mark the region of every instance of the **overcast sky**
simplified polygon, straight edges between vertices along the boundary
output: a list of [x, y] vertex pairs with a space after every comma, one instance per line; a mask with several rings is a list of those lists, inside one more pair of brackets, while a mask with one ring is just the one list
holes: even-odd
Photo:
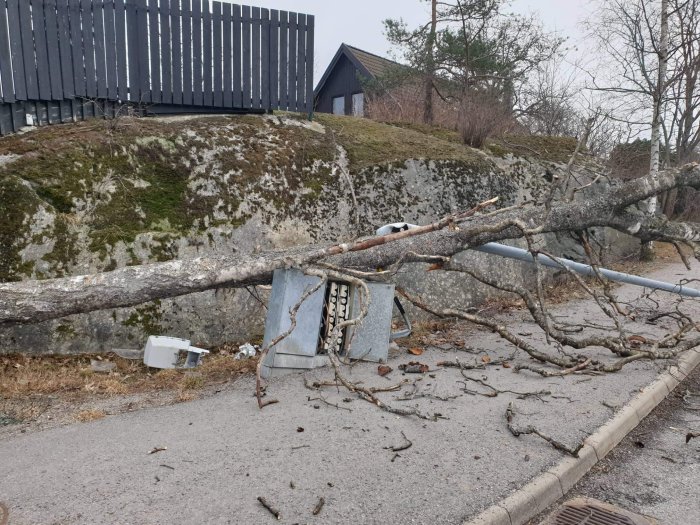
[[[417, 0], [249, 0], [242, 0], [246, 4], [275, 9], [280, 9], [316, 15], [315, 80], [318, 81], [339, 47], [343, 42], [382, 56], [389, 56], [390, 47], [383, 33], [383, 19], [402, 17], [411, 27], [427, 21], [429, 9], [426, 2]], [[548, 29], [555, 30], [565, 36], [571, 37], [571, 44], [578, 44], [581, 35], [580, 28], [580, 20], [585, 17], [590, 0], [514, 0], [508, 10], [522, 14], [538, 13]]]

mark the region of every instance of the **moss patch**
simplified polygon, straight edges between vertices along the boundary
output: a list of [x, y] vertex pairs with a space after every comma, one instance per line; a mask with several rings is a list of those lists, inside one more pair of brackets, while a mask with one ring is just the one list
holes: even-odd
[[418, 158], [461, 161], [476, 166], [488, 167], [489, 163], [481, 153], [463, 145], [412, 129], [406, 129], [365, 119], [319, 114], [315, 118], [334, 133], [339, 143], [347, 150], [352, 169], [356, 170], [375, 165]]
[[35, 193], [17, 177], [0, 172], [0, 281], [12, 281], [19, 280], [22, 274], [30, 274], [32, 270], [32, 264], [23, 262], [19, 252], [22, 247], [22, 237], [20, 233], [26, 231], [32, 215], [36, 212], [41, 202]]
[[124, 326], [135, 327], [142, 331], [146, 335], [160, 334], [163, 330], [161, 323], [162, 318], [161, 303], [160, 299], [136, 308], [133, 313], [122, 323]]
[[560, 163], [567, 163], [575, 151], [577, 144], [577, 139], [570, 137], [561, 137], [534, 135], [506, 135], [501, 138], [496, 138], [487, 140], [486, 149], [492, 154], [498, 156], [503, 157], [509, 154], [518, 157], [534, 157], [542, 160]]

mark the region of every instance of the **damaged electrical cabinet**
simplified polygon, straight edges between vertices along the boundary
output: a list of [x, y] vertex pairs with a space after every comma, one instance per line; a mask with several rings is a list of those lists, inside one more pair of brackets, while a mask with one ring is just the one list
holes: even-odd
[[[290, 334], [270, 349], [262, 368], [262, 376], [267, 377], [290, 371], [301, 371], [316, 368], [328, 364], [329, 343], [328, 337], [338, 323], [358, 317], [361, 307], [360, 301], [361, 291], [354, 283], [329, 280], [301, 304], [296, 315], [296, 327]], [[394, 284], [366, 282], [371, 298], [367, 315], [360, 324], [344, 328], [341, 336], [337, 341], [335, 350], [337, 354], [348, 359], [381, 362], [387, 362], [389, 343], [393, 339], [410, 335], [410, 325], [400, 304], [394, 297]], [[318, 285], [320, 277], [309, 276], [297, 269], [283, 269], [274, 271], [273, 282], [266, 321], [263, 347], [267, 347], [273, 340], [288, 331], [292, 323], [290, 311], [299, 301], [306, 291]], [[396, 304], [407, 328], [403, 331], [392, 334], [393, 309]]]

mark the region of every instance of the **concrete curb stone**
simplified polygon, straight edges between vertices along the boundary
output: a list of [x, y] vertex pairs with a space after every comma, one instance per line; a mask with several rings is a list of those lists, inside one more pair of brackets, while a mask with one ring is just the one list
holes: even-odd
[[571, 457], [567, 457], [556, 465], [547, 471], [557, 477], [561, 486], [562, 494], [565, 494], [599, 461], [594, 448], [591, 445], [585, 444], [579, 451], [578, 458]]
[[522, 523], [527, 520], [532, 516], [537, 514], [546, 509], [549, 504], [543, 504], [548, 501], [555, 501], [564, 496], [557, 476], [548, 472], [545, 472], [501, 502], [498, 505], [505, 508], [508, 512], [512, 523]]
[[[601, 460], [623, 439], [700, 364], [700, 347], [688, 351], [679, 358], [677, 365], [671, 367], [646, 387], [619, 411], [613, 418], [584, 440], [584, 444], [579, 453], [578, 458], [568, 457], [501, 501], [470, 520], [464, 522], [464, 525], [522, 525], [564, 496], [597, 462]], [[509, 521], [504, 520], [507, 514]]]
[[[593, 447], [599, 460], [603, 459], [621, 440], [639, 424], [640, 420], [635, 409], [627, 405], [617, 412], [613, 418], [601, 427], [593, 434], [584, 440], [584, 444], [588, 444]], [[645, 394], [639, 394], [645, 397]]]
[[499, 505], [493, 505], [469, 522], [470, 525], [511, 525], [511, 520], [507, 510]]

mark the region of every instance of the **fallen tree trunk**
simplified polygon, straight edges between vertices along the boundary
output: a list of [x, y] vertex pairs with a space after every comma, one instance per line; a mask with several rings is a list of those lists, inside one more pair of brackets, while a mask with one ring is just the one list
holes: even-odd
[[473, 246], [548, 232], [579, 231], [592, 227], [609, 226], [646, 240], [661, 240], [686, 243], [693, 246], [697, 257], [700, 253], [700, 225], [670, 222], [630, 210], [630, 206], [670, 189], [682, 186], [700, 189], [700, 166], [693, 164], [681, 168], [666, 170], [655, 179], [648, 176], [616, 186], [585, 201], [556, 202], [550, 206], [516, 207], [477, 216], [478, 208], [462, 215], [453, 216], [418, 230], [327, 247], [308, 247], [257, 255], [237, 255], [191, 259], [129, 267], [99, 274], [44, 280], [35, 280], [0, 284], [0, 325], [39, 322], [75, 314], [136, 305], [157, 299], [174, 297], [225, 287], [239, 287], [270, 283], [274, 269], [295, 266], [302, 266], [323, 260], [336, 266], [348, 268], [370, 268], [385, 267], [398, 261], [411, 262], [424, 260], [424, 255], [448, 257]]

